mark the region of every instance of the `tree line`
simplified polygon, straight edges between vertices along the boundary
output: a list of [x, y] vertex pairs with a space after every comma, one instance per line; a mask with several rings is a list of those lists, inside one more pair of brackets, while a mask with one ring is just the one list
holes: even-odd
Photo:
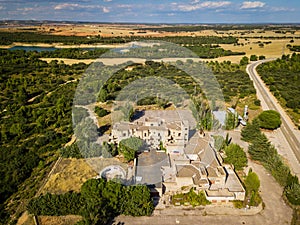
[[300, 54], [293, 53], [292, 55], [283, 55], [281, 59], [278, 59], [274, 61], [265, 63], [260, 65], [257, 70], [264, 82], [268, 85], [270, 90], [273, 94], [279, 101], [281, 105], [288, 109], [288, 113], [289, 113], [293, 121], [300, 127], [299, 121], [300, 117], [300, 89], [298, 88], [300, 85]]
[[122, 214], [124, 215], [137, 216], [148, 216], [152, 214], [154, 207], [150, 194], [150, 191], [147, 186], [142, 185], [130, 186], [125, 186], [115, 181], [107, 181], [104, 179], [90, 179], [82, 185], [80, 193], [70, 192], [60, 195], [48, 194], [40, 196], [31, 200], [28, 205], [27, 208], [29, 212], [35, 215], [48, 215], [52, 216], [73, 215], [81, 215], [84, 219], [76, 224], [92, 225], [101, 224], [107, 224], [115, 217]]
[[278, 153], [275, 147], [270, 143], [265, 135], [261, 132], [259, 119], [255, 119], [245, 127], [242, 131], [242, 140], [246, 141], [250, 143], [248, 151], [252, 159], [261, 162], [265, 168], [269, 171], [276, 180], [284, 189], [284, 194], [290, 203], [294, 205], [300, 205], [300, 185], [297, 176], [293, 175], [292, 174], [289, 168], [283, 161], [281, 157]]

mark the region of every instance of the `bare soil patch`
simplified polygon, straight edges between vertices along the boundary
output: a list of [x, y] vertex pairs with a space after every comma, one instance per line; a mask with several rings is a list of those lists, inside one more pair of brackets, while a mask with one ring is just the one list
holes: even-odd
[[39, 216], [38, 218], [40, 225], [72, 225], [76, 223], [82, 219], [82, 217], [77, 215], [69, 215], [67, 216]]

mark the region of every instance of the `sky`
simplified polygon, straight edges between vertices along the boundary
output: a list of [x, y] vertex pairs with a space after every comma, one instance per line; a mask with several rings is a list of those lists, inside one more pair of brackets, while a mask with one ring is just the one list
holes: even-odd
[[67, 21], [113, 22], [153, 23], [300, 23], [300, 0], [268, 0], [254, 1], [232, 0], [133, 0], [79, 0], [75, 1], [65, 0], [0, 0], [0, 20], [44, 20]]

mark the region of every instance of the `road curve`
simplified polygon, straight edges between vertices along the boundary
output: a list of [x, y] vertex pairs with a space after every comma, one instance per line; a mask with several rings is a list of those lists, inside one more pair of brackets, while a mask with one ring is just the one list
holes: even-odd
[[272, 61], [277, 59], [265, 59], [267, 60], [262, 60], [255, 62], [252, 63], [248, 65], [246, 70], [250, 77], [252, 79], [258, 95], [260, 95], [260, 100], [265, 102], [267, 109], [272, 109], [277, 111], [281, 114], [282, 124], [280, 128], [279, 127], [279, 131], [281, 131], [285, 138], [290, 148], [293, 152], [294, 156], [297, 160], [299, 167], [300, 159], [300, 145], [299, 138], [296, 134], [296, 132], [299, 132], [296, 128], [291, 120], [287, 114], [272, 94], [259, 76], [256, 70], [256, 67], [261, 64], [267, 62]]

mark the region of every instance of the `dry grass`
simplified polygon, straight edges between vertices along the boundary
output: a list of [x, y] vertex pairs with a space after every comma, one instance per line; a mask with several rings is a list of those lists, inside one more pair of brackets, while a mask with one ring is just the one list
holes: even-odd
[[[250, 57], [252, 55], [263, 55], [267, 57], [268, 58], [281, 57], [283, 53], [284, 54], [292, 54], [292, 52], [285, 46], [290, 43], [290, 39], [271, 40], [259, 39], [246, 39], [249, 41], [245, 41], [245, 39], [243, 39], [238, 42], [243, 43], [244, 43], [244, 46], [240, 45], [241, 46], [235, 46], [231, 44], [227, 44], [219, 45], [226, 50], [230, 50], [238, 52], [245, 52], [246, 56]], [[268, 44], [264, 44], [264, 47], [259, 47], [259, 41], [262, 42], [266, 42], [270, 41], [272, 43]], [[300, 40], [296, 39], [298, 40], [294, 40], [295, 42], [291, 44], [293, 45], [300, 45]], [[238, 57], [242, 59], [243, 56]], [[231, 58], [229, 57], [222, 57], [225, 58]]]
[[93, 177], [97, 176], [97, 172], [91, 168], [91, 166], [87, 163], [86, 163], [85, 159], [63, 159], [56, 169], [50, 177], [44, 188], [42, 192], [45, 193], [49, 192], [50, 193], [61, 194], [70, 191], [75, 191], [79, 192], [81, 187], [84, 182]]
[[91, 63], [95, 62], [95, 59], [75, 59], [59, 58], [40, 58], [40, 60], [47, 61], [45, 62], [49, 63], [53, 60], [62, 61], [66, 64], [69, 65], [80, 63], [90, 64]]
[[48, 181], [45, 185], [42, 192], [45, 193], [61, 194], [70, 191], [74, 191], [79, 192], [81, 187], [83, 183], [89, 179], [96, 177], [103, 168], [110, 165], [118, 165], [122, 166], [127, 171], [127, 165], [122, 163], [117, 159], [113, 158], [104, 159], [98, 158], [91, 158], [89, 159], [63, 159], [53, 172]]
[[38, 217], [40, 225], [72, 225], [76, 223], [81, 220], [82, 220], [82, 217], [77, 215], [70, 215], [66, 216], [40, 216]]
[[29, 216], [28, 211], [25, 211], [18, 220], [17, 225], [35, 225], [32, 215], [30, 215]]

